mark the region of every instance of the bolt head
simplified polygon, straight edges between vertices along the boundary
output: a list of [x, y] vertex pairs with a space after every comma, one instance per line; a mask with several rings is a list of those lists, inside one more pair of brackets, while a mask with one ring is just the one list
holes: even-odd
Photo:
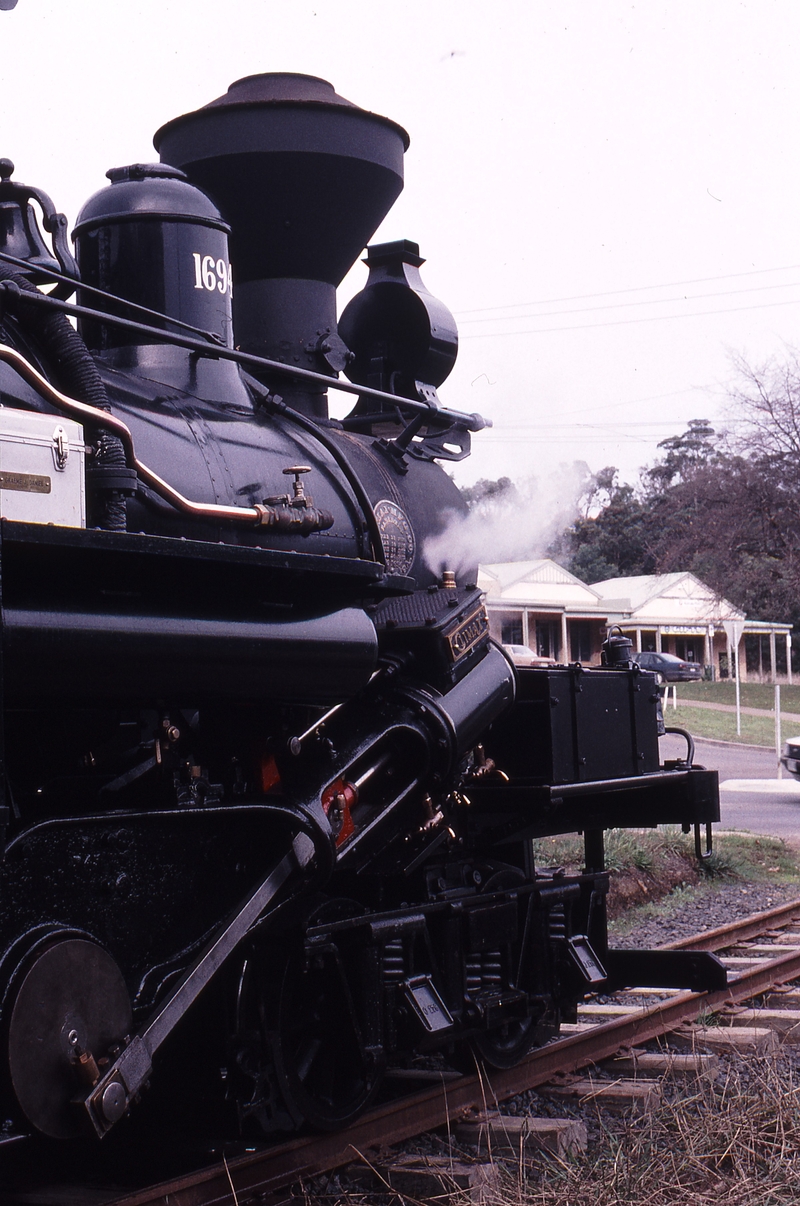
[[101, 1106], [104, 1117], [110, 1123], [115, 1123], [124, 1115], [127, 1103], [125, 1090], [119, 1082], [113, 1081], [104, 1089], [101, 1100]]

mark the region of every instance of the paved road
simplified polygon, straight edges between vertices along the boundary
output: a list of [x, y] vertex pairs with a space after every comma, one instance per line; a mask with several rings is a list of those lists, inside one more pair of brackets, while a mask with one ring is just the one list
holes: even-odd
[[[777, 759], [773, 750], [722, 744], [696, 738], [695, 763], [719, 770], [721, 789], [721, 826], [800, 840], [800, 782], [791, 778], [777, 779]], [[675, 737], [664, 737], [661, 742], [662, 758], [680, 755], [685, 751], [685, 742]]]

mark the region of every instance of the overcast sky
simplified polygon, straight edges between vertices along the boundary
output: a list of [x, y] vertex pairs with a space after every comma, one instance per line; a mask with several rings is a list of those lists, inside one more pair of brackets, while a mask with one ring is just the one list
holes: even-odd
[[[475, 438], [473, 457], [456, 471], [462, 485], [482, 476], [523, 478], [546, 466], [584, 458], [593, 470], [612, 462], [629, 478], [655, 455], [657, 441], [682, 430], [689, 418], [722, 419], [731, 350], [758, 362], [800, 339], [800, 6], [796, 0], [675, 0], [631, 4], [616, 0], [317, 0], [19, 0], [16, 9], [0, 12], [0, 155], [14, 159], [17, 179], [43, 187], [71, 220], [111, 166], [156, 158], [151, 135], [167, 120], [220, 96], [234, 79], [261, 71], [298, 71], [325, 77], [344, 96], [405, 126], [411, 137], [404, 192], [375, 239], [413, 238], [427, 259], [422, 278], [456, 315], [462, 337], [458, 365], [439, 393], [446, 404], [492, 417], [494, 429]], [[342, 287], [342, 303], [362, 285], [367, 271], [359, 264]]]

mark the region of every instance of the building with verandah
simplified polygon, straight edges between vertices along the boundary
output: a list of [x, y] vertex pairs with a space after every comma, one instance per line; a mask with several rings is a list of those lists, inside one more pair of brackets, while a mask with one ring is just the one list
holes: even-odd
[[527, 645], [540, 655], [564, 662], [600, 663], [600, 648], [610, 625], [616, 624], [631, 638], [635, 649], [665, 651], [712, 668], [706, 672], [716, 678], [728, 678], [738, 653], [741, 681], [792, 681], [790, 623], [749, 620], [742, 611], [716, 593], [693, 574], [687, 572], [614, 578], [587, 585], [549, 558], [480, 566], [479, 585], [485, 593], [492, 634], [504, 643]]

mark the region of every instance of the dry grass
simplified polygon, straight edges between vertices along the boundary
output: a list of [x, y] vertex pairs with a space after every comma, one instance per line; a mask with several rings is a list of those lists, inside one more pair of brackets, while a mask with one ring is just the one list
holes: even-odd
[[[581, 1112], [591, 1136], [587, 1153], [571, 1159], [542, 1155], [528, 1159], [493, 1160], [500, 1178], [477, 1195], [454, 1189], [427, 1200], [445, 1206], [468, 1206], [479, 1201], [482, 1206], [795, 1206], [800, 1200], [800, 1079], [789, 1055], [780, 1052], [769, 1057], [731, 1058], [718, 1077], [692, 1084], [673, 1082], [665, 1087], [664, 1103], [644, 1116], [621, 1118], [587, 1106]], [[358, 1181], [356, 1166], [305, 1186], [305, 1206], [423, 1206], [416, 1198], [393, 1192], [382, 1178], [375, 1178], [369, 1190]], [[476, 1159], [469, 1151], [453, 1150], [444, 1134], [427, 1142], [460, 1162]], [[533, 1113], [538, 1099], [532, 1094]]]
[[[791, 1047], [765, 1057], [730, 1056], [717, 1076], [693, 1083], [665, 1080], [663, 1102], [650, 1113], [622, 1118], [590, 1105], [557, 1108], [560, 1114], [581, 1115], [590, 1131], [588, 1151], [571, 1159], [548, 1155], [492, 1160], [500, 1177], [472, 1196], [455, 1188], [425, 1200], [443, 1206], [631, 1206], [793, 1206], [800, 1202], [800, 1075]], [[361, 1163], [332, 1176], [320, 1177], [304, 1185], [303, 1206], [424, 1206], [417, 1198], [393, 1191], [383, 1178], [374, 1176], [368, 1189], [362, 1177], [369, 1165]], [[410, 1146], [461, 1162], [485, 1163], [487, 1159], [451, 1146], [448, 1134], [425, 1136]], [[535, 1093], [526, 1094], [531, 1113], [553, 1112]]]
[[549, 1161], [508, 1176], [503, 1206], [620, 1206], [646, 1203], [650, 1206], [723, 1204], [729, 1206], [795, 1206], [800, 1198], [800, 1081], [788, 1058], [778, 1057], [733, 1061], [720, 1079], [676, 1088], [662, 1106], [645, 1117], [618, 1121], [596, 1114], [596, 1133], [587, 1156], [575, 1161]]

